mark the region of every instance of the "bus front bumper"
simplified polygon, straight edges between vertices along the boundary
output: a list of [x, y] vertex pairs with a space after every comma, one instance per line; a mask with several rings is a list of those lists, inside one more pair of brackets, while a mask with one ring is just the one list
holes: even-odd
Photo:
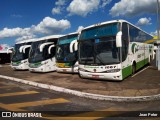
[[17, 70], [28, 70], [30, 68], [28, 66], [24, 65], [19, 65], [17, 66], [11, 65], [12, 69]]
[[104, 80], [108, 80], [121, 81], [122, 80], [122, 76], [121, 71], [113, 73], [93, 73], [81, 71], [79, 71], [79, 75], [83, 78], [99, 79]]
[[44, 68], [43, 67], [39, 67], [35, 68], [36, 67], [32, 68], [30, 66], [29, 71], [32, 72], [46, 72]]
[[43, 73], [48, 72], [53, 72], [57, 70], [55, 69], [48, 69], [44, 67], [48, 67], [47, 66], [43, 67], [45, 66], [41, 66], [36, 68], [34, 67], [35, 68], [29, 67], [29, 71], [32, 72], [39, 72]]
[[78, 67], [70, 68], [61, 68], [57, 67], [56, 71], [62, 73], [78, 73]]

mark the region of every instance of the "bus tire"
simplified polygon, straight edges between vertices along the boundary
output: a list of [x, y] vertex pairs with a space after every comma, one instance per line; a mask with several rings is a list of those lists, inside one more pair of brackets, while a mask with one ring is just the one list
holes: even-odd
[[80, 74], [79, 72], [78, 74], [79, 78], [83, 79]]
[[136, 72], [136, 63], [133, 63], [132, 68], [132, 74], [133, 76]]

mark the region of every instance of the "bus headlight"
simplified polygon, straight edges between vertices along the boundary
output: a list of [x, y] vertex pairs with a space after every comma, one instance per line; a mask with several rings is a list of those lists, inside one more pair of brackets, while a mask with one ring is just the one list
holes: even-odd
[[88, 72], [87, 70], [80, 68], [79, 67], [79, 71]]
[[40, 67], [42, 65], [39, 61], [39, 63], [31, 63], [30, 62], [29, 67], [34, 68]]

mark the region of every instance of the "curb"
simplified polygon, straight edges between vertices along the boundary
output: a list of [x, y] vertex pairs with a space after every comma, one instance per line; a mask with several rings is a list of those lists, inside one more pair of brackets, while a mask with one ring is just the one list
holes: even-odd
[[98, 100], [112, 101], [121, 102], [132, 102], [147, 101], [160, 100], [160, 94], [148, 96], [144, 96], [130, 97], [113, 96], [109, 96], [105, 95], [95, 94], [83, 92], [78, 91], [69, 89], [56, 86], [52, 85], [49, 85], [41, 83], [34, 82], [25, 80], [12, 77], [0, 75], [0, 78], [2, 78], [10, 80], [17, 82], [26, 84], [34, 86], [41, 88], [52, 90], [59, 92], [75, 95], [81, 97], [93, 99]]

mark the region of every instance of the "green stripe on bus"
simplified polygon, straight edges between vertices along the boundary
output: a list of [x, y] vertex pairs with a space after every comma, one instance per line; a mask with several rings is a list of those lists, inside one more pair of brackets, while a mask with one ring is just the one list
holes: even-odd
[[122, 75], [123, 79], [127, 77], [132, 74], [132, 66], [129, 66], [123, 69], [122, 70]]
[[136, 70], [138, 70], [148, 63], [148, 59], [148, 58], [141, 61], [136, 64]]
[[[132, 66], [128, 66], [128, 67], [122, 69], [122, 75], [123, 79], [127, 77], [132, 74]], [[136, 66], [136, 70], [137, 70], [141, 68], [149, 62], [149, 59], [147, 58], [139, 62], [137, 62]]]

